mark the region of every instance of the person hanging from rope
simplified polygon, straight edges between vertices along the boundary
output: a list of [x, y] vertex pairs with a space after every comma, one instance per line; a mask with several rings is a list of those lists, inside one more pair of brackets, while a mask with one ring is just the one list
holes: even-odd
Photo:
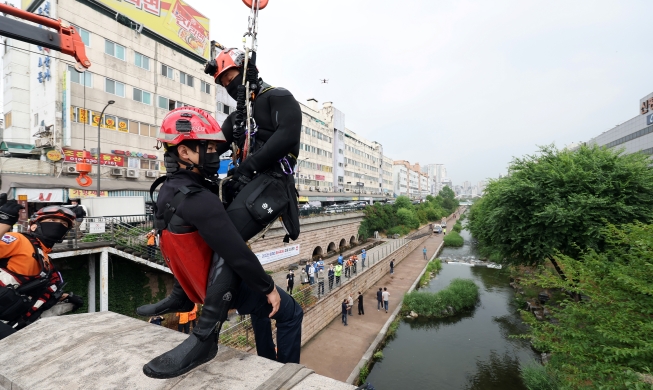
[[0, 340], [8, 336], [38, 320], [42, 316], [49, 316], [61, 314], [68, 311], [75, 310], [83, 305], [82, 297], [63, 293], [63, 279], [50, 260], [48, 255], [55, 243], [61, 242], [68, 231], [74, 226], [76, 215], [66, 207], [50, 206], [38, 210], [30, 222], [29, 232], [25, 233], [10, 232], [13, 225], [17, 222], [19, 210], [25, 208], [14, 200], [7, 201], [7, 195], [3, 193], [0, 198]]
[[[247, 201], [253, 192], [267, 181], [282, 193], [286, 192], [294, 206], [294, 214], [298, 213], [297, 197], [293, 175], [299, 154], [300, 144], [302, 113], [298, 103], [290, 92], [283, 88], [273, 87], [262, 81], [258, 76], [253, 53], [245, 70], [246, 54], [241, 50], [232, 48], [222, 50], [214, 60], [208, 63], [204, 72], [213, 76], [216, 83], [225, 87], [229, 95], [237, 101], [237, 110], [230, 114], [223, 123], [222, 128], [227, 142], [219, 145], [217, 152], [222, 155], [232, 147], [233, 157], [238, 164], [230, 173], [231, 179], [226, 192], [227, 212], [243, 237], [247, 240], [256, 235], [267, 222], [274, 220], [265, 215], [267, 210], [253, 213]], [[293, 241], [299, 233], [298, 217], [290, 215], [282, 220]], [[251, 109], [250, 132], [247, 131], [246, 99], [243, 77], [251, 88]]]
[[[143, 367], [144, 374], [153, 378], [172, 378], [183, 374], [215, 357], [218, 350], [219, 331], [230, 309], [235, 308], [242, 314], [251, 314], [258, 355], [284, 363], [299, 363], [303, 312], [300, 305], [280, 288], [276, 287], [270, 275], [266, 274], [259, 260], [249, 248], [227, 213], [218, 195], [220, 189], [214, 183], [220, 163], [218, 148], [227, 141], [217, 122], [205, 111], [192, 107], [182, 107], [169, 112], [163, 120], [157, 139], [164, 145], [167, 175], [155, 181], [150, 190], [151, 194], [162, 183], [155, 207], [155, 222], [157, 230], [161, 230], [160, 248], [166, 262], [176, 278], [171, 295], [157, 303], [138, 307], [137, 313], [145, 317], [192, 310], [195, 303], [204, 303], [203, 309], [196, 326], [185, 341], [173, 349], [153, 359]], [[268, 199], [265, 191], [261, 191], [261, 199], [255, 197], [254, 202], [257, 206], [277, 204], [275, 199]], [[276, 320], [278, 352], [272, 339], [271, 318]]]

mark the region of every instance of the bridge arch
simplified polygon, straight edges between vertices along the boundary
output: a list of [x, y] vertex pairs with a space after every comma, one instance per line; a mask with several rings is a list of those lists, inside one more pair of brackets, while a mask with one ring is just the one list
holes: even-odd
[[351, 236], [350, 241], [350, 245], [351, 247], [355, 246], [356, 242], [357, 244], [356, 236]]
[[327, 253], [334, 252], [336, 251], [336, 244], [334, 242], [330, 242], [327, 247]]
[[322, 256], [323, 254], [323, 250], [321, 246], [317, 246], [314, 250], [312, 256], [313, 257]]
[[344, 239], [341, 239], [339, 244], [339, 248], [341, 251], [345, 249], [347, 245], [347, 243], [346, 239], [342, 238]]

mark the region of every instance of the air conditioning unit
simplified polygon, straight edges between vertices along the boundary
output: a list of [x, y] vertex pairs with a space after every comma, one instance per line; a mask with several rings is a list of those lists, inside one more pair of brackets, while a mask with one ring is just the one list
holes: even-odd
[[126, 177], [129, 178], [138, 178], [139, 176], [139, 171], [136, 169], [127, 169], [126, 172]]
[[157, 178], [159, 176], [157, 172], [158, 171], [146, 171], [146, 177], [151, 178]]
[[114, 176], [123, 176], [123, 170], [120, 168], [111, 168], [111, 175]]
[[46, 147], [51, 147], [52, 145], [52, 140], [49, 138], [42, 138], [38, 139], [35, 139], [34, 141], [35, 147], [39, 148]]
[[65, 165], [63, 169], [63, 172], [67, 174], [77, 174], [76, 166], [74, 165]]

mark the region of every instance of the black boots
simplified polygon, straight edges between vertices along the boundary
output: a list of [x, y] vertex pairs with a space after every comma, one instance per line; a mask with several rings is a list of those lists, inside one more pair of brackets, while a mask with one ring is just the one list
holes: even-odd
[[209, 284], [201, 315], [190, 336], [178, 346], [167, 352], [155, 358], [143, 367], [144, 374], [149, 377], [163, 379], [176, 377], [185, 373], [200, 365], [212, 360], [218, 352], [218, 340], [221, 327], [227, 316], [239, 282], [230, 267], [225, 266], [224, 260], [214, 255], [212, 266], [209, 276]]
[[136, 310], [138, 315], [145, 316], [151, 316], [160, 315], [168, 313], [181, 312], [188, 312], [194, 309], [194, 303], [190, 300], [177, 280], [175, 279], [172, 291], [170, 295], [157, 303], [140, 306]]

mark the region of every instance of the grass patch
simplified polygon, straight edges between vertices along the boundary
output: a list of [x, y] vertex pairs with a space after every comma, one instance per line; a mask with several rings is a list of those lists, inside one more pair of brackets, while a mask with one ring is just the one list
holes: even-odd
[[362, 367], [361, 366], [359, 373], [359, 383], [365, 383], [366, 380], [368, 375], [369, 375], [369, 369], [366, 365]]
[[452, 230], [455, 232], [460, 233], [462, 230], [462, 225], [458, 220], [453, 227]]
[[445, 236], [444, 237], [444, 246], [447, 247], [462, 247], [464, 244], [464, 240], [457, 231], [452, 231], [452, 232]]
[[440, 260], [436, 259], [429, 262], [426, 268], [426, 270], [420, 279], [419, 284], [417, 284], [421, 287], [427, 285], [431, 279], [431, 273], [437, 274], [442, 268], [442, 264]]
[[375, 361], [379, 361], [383, 359], [384, 356], [382, 351], [378, 351], [373, 354], [373, 358]]
[[436, 293], [428, 292], [414, 291], [405, 295], [402, 307], [402, 313], [409, 313], [414, 310], [418, 315], [422, 316], [438, 318], [448, 317], [460, 311], [474, 307], [478, 301], [479, 293], [478, 287], [471, 279], [454, 279], [447, 288]]
[[533, 361], [532, 363], [521, 367], [521, 376], [525, 385], [528, 390], [559, 390], [559, 381], [547, 371], [546, 367]]

